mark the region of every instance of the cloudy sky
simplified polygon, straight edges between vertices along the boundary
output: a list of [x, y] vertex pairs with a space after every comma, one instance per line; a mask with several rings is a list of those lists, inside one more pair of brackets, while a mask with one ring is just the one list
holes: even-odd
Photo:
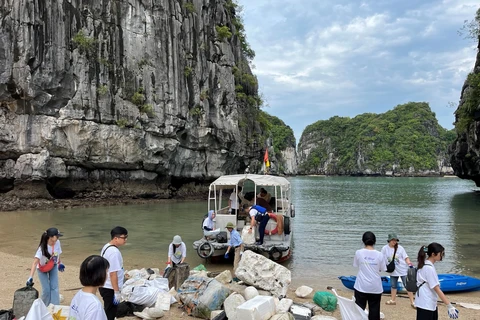
[[[326, 120], [335, 115], [352, 117], [365, 112], [380, 113], [393, 109], [396, 105], [412, 101], [427, 101], [435, 113], [441, 126], [452, 130], [454, 119], [454, 112], [460, 96], [460, 91], [466, 76], [473, 68], [477, 45], [472, 39], [465, 39], [457, 33], [467, 20], [472, 20], [480, 4], [477, 0], [237, 0], [243, 8], [242, 12], [248, 41], [256, 53], [253, 70], [259, 80], [259, 88], [267, 104], [265, 111], [280, 118], [294, 130], [297, 142], [306, 126], [320, 120]], [[454, 102], [455, 109], [448, 105]]]

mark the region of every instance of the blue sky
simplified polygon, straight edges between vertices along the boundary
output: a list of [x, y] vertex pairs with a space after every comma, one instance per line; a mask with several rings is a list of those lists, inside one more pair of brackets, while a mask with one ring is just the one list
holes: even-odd
[[[326, 120], [335, 115], [353, 117], [366, 112], [382, 113], [392, 109], [397, 105], [412, 101], [424, 101], [429, 103], [441, 126], [448, 129], [453, 129], [454, 113], [459, 100], [461, 87], [468, 73], [472, 71], [476, 55], [476, 43], [470, 39], [465, 39], [457, 34], [466, 20], [472, 20], [479, 5], [478, 0], [283, 0], [237, 0], [243, 8], [242, 14], [248, 42], [257, 54], [252, 63], [259, 82], [259, 89], [266, 103], [265, 111], [280, 118], [293, 129], [298, 142], [302, 132], [306, 126], [320, 120]], [[453, 102], [455, 107], [448, 106]]]

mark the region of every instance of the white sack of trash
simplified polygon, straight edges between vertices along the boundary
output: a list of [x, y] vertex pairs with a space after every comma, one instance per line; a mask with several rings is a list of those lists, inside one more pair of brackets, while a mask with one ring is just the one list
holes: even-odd
[[[125, 282], [121, 291], [122, 299], [129, 302], [147, 307], [155, 306], [158, 300], [160, 300], [161, 309], [167, 311], [170, 309], [170, 304], [176, 303], [178, 301], [169, 293], [168, 280], [169, 279], [161, 277], [156, 277], [157, 273], [150, 274], [144, 269], [136, 270], [130, 270], [127, 274], [130, 279]], [[156, 271], [155, 269], [149, 269]]]

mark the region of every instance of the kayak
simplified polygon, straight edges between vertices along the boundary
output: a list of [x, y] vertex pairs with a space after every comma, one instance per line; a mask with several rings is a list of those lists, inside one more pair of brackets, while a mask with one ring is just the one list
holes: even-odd
[[[438, 274], [439, 281], [440, 285], [440, 289], [444, 292], [458, 292], [480, 290], [480, 279], [477, 278], [459, 274]], [[341, 276], [337, 278], [339, 278], [344, 286], [348, 288], [353, 290], [355, 282], [356, 276]], [[382, 276], [382, 284], [384, 293], [390, 293], [391, 289], [390, 276]], [[406, 291], [401, 281], [398, 281], [398, 292], [402, 293]]]

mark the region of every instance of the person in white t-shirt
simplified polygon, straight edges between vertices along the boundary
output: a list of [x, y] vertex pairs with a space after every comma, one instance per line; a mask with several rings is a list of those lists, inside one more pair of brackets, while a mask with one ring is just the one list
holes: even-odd
[[33, 286], [33, 277], [36, 269], [38, 271], [38, 275], [42, 288], [41, 299], [47, 307], [51, 303], [55, 305], [60, 305], [58, 271], [62, 272], [65, 270], [65, 266], [61, 263], [60, 256], [62, 252], [60, 241], [58, 240], [62, 235], [57, 228], [49, 228], [42, 234], [39, 246], [34, 257], [34, 260], [30, 271], [30, 275], [26, 283], [27, 286]]
[[230, 195], [228, 203], [229, 211], [229, 213], [233, 214], [237, 214], [240, 207], [240, 201], [239, 197], [241, 193], [242, 189], [242, 187], [240, 186], [238, 186], [238, 195], [234, 188], [232, 192]]
[[97, 255], [91, 255], [83, 261], [80, 267], [80, 272], [79, 277], [81, 283], [84, 287], [76, 293], [71, 302], [68, 320], [108, 320], [101, 302], [96, 296], [97, 289], [101, 286], [103, 286], [107, 278], [109, 263], [105, 258]]
[[434, 263], [442, 260], [445, 253], [444, 247], [441, 244], [433, 242], [427, 246], [422, 246], [419, 251], [417, 259], [418, 259], [417, 284], [418, 289], [416, 293], [415, 300], [417, 311], [417, 320], [438, 320], [438, 314], [437, 301], [439, 297], [447, 306], [448, 316], [453, 319], [458, 319], [458, 311], [450, 302], [440, 288], [440, 285]]
[[368, 231], [363, 234], [362, 239], [365, 246], [364, 248], [356, 251], [353, 264], [354, 267], [358, 267], [359, 269], [354, 286], [355, 303], [365, 311], [368, 302], [369, 313], [368, 318], [370, 320], [380, 320], [380, 308], [381, 296], [383, 292], [383, 287], [380, 272], [386, 271], [386, 260], [382, 253], [374, 249], [376, 238], [372, 232]]
[[[383, 247], [381, 251], [387, 260], [387, 264], [391, 262], [395, 253], [395, 270], [391, 273], [390, 277], [391, 287], [391, 299], [386, 302], [387, 305], [396, 305], [396, 298], [398, 281], [399, 277], [400, 277], [405, 288], [406, 286], [406, 278], [407, 272], [409, 267], [414, 268], [405, 250], [402, 246], [398, 244], [399, 240], [395, 233], [390, 233], [387, 240], [388, 244]], [[413, 293], [411, 292], [407, 292], [412, 307], [415, 308]], [[397, 248], [396, 253], [395, 248]]]
[[128, 237], [128, 230], [120, 226], [117, 226], [111, 230], [111, 241], [104, 245], [101, 251], [100, 255], [108, 260], [110, 266], [105, 283], [99, 290], [104, 302], [104, 308], [108, 320], [114, 320], [117, 312], [117, 306], [120, 302], [121, 298], [120, 292], [124, 282], [123, 257], [118, 247], [125, 245]]

